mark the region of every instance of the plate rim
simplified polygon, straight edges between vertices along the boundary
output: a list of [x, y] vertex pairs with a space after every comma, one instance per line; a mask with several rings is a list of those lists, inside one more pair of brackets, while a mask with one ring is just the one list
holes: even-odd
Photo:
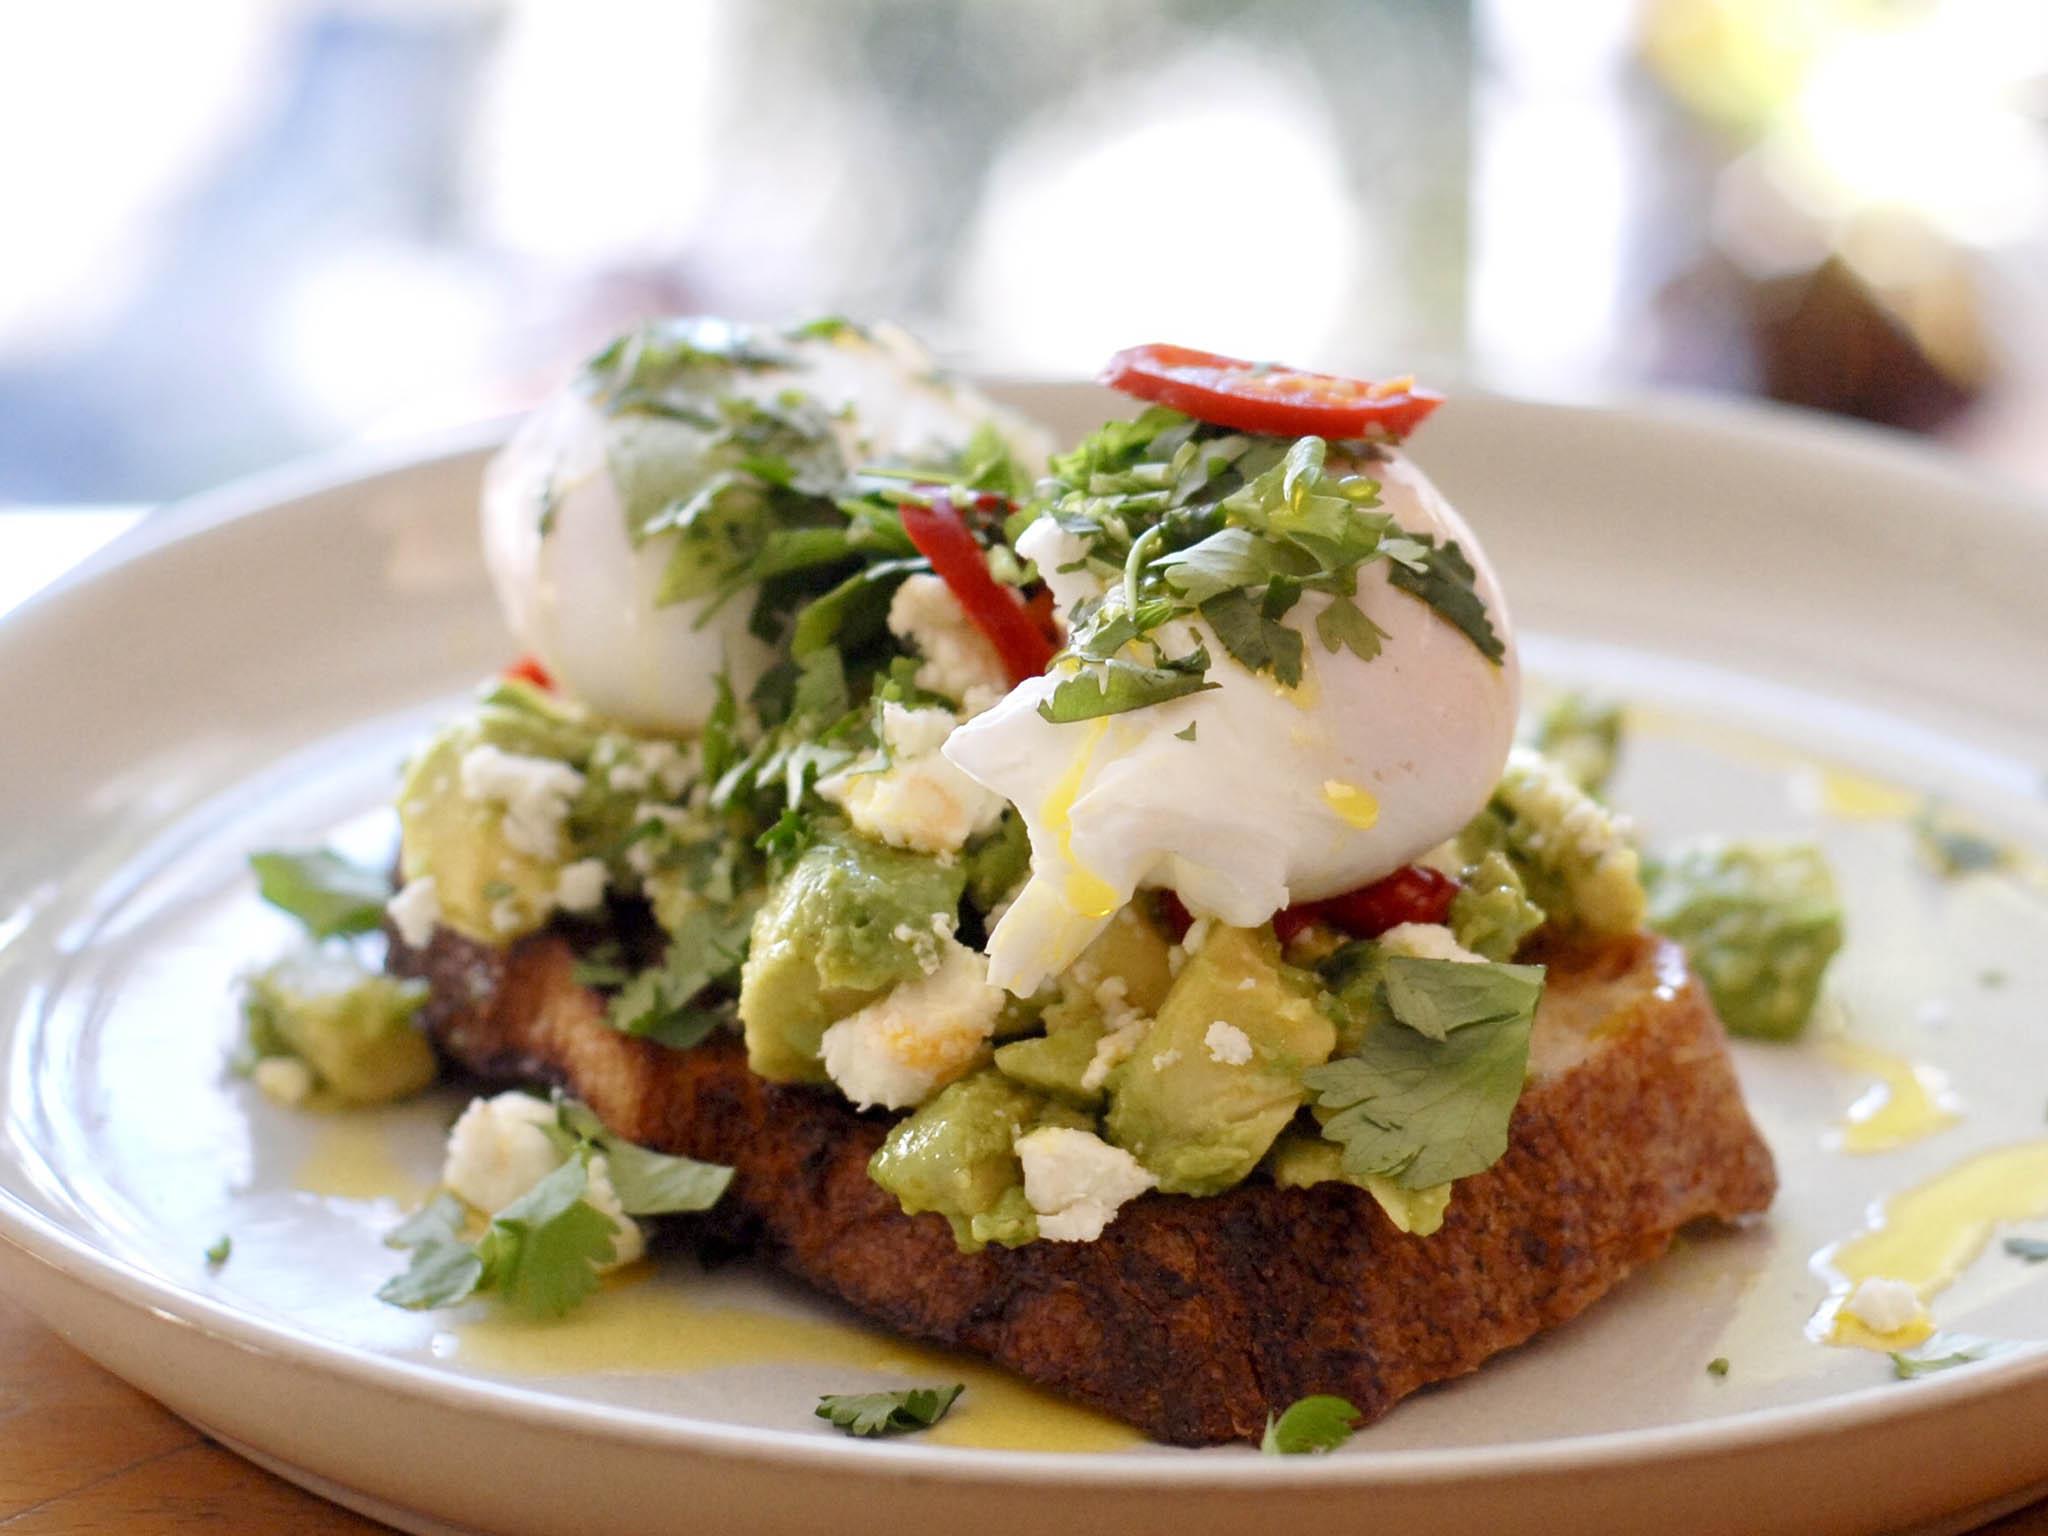
[[[2048, 1379], [2048, 1344], [2032, 1343], [1964, 1370], [1910, 1383], [1885, 1382], [1805, 1403], [1758, 1409], [1690, 1423], [1491, 1445], [1376, 1451], [1358, 1442], [1340, 1457], [1171, 1456], [1158, 1447], [1087, 1455], [846, 1441], [571, 1398], [513, 1382], [458, 1376], [242, 1311], [76, 1234], [5, 1188], [0, 1188], [0, 1237], [18, 1260], [42, 1264], [107, 1299], [236, 1347], [451, 1410], [648, 1447], [767, 1463], [794, 1460], [951, 1482], [1041, 1484], [1049, 1473], [1070, 1484], [1114, 1484], [1123, 1488], [1417, 1486], [1704, 1458], [1934, 1414]], [[2048, 498], [2008, 477], [1896, 431], [1789, 407], [1655, 392], [1583, 404], [1469, 391], [1459, 398], [1492, 409], [1679, 432], [1727, 446], [1768, 446], [1798, 457], [1848, 460], [1963, 489], [2000, 518], [2048, 518]], [[0, 619], [0, 651], [33, 622], [110, 576], [170, 547], [309, 499], [389, 477], [423, 472], [481, 452], [501, 442], [513, 418], [491, 418], [400, 442], [345, 449], [287, 463], [169, 505], [142, 521]], [[1075, 390], [1075, 380], [988, 380], [991, 390], [1014, 399]]]

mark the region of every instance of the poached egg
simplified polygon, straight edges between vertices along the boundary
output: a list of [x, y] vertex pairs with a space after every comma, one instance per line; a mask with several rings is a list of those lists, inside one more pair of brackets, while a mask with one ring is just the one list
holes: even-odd
[[[1375, 660], [1325, 649], [1313, 629], [1326, 597], [1306, 594], [1286, 620], [1307, 637], [1302, 682], [1291, 690], [1234, 662], [1201, 620], [1172, 624], [1162, 633], [1169, 653], [1207, 646], [1213, 689], [1125, 713], [1055, 725], [1037, 712], [1063, 679], [1059, 672], [1027, 681], [949, 737], [944, 755], [973, 778], [1018, 806], [1033, 848], [1030, 878], [989, 936], [990, 981], [1025, 996], [1070, 964], [1141, 887], [1171, 888], [1196, 917], [1251, 928], [1288, 905], [1340, 894], [1384, 877], [1456, 833], [1484, 806], [1497, 783], [1513, 739], [1519, 704], [1519, 667], [1506, 608], [1494, 573], [1470, 529], [1419, 469], [1397, 453], [1363, 467], [1380, 485], [1380, 505], [1403, 531], [1456, 541], [1476, 569], [1475, 588], [1507, 650], [1497, 665], [1423, 600], [1391, 585], [1384, 559], [1360, 568], [1357, 604], [1386, 634]], [[1017, 542], [1049, 582], [1062, 620], [1080, 599], [1102, 596], [1102, 585], [1079, 565], [1081, 541], [1043, 516]]]
[[[584, 377], [564, 388], [528, 417], [486, 470], [481, 507], [483, 550], [501, 609], [520, 646], [537, 657], [568, 693], [599, 715], [648, 732], [683, 734], [701, 729], [716, 701], [720, 672], [743, 697], [775, 660], [775, 650], [749, 631], [750, 596], [742, 591], [714, 607], [708, 599], [657, 604], [674, 537], [657, 534], [635, 545], [613, 455], [635, 418], [606, 410]], [[663, 336], [682, 335], [709, 351], [730, 350], [736, 339], [778, 356], [770, 367], [734, 367], [722, 390], [731, 396], [768, 404], [794, 392], [820, 407], [848, 471], [875, 460], [957, 449], [985, 422], [993, 422], [1028, 468], [1042, 466], [1047, 445], [1039, 433], [967, 386], [945, 379], [921, 345], [894, 327], [828, 327], [785, 333], [704, 319], [663, 323]], [[666, 423], [664, 452], [701, 452], [713, 439]]]

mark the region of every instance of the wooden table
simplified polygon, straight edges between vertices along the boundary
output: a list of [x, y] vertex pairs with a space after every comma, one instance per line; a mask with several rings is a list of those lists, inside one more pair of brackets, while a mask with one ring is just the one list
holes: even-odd
[[[112, 1531], [125, 1536], [251, 1536], [344, 1536], [387, 1529], [301, 1491], [215, 1445], [148, 1398], [93, 1365], [12, 1304], [0, 1304], [0, 1536], [79, 1536]], [[2048, 1501], [1984, 1528], [1981, 1536], [2048, 1536]]]

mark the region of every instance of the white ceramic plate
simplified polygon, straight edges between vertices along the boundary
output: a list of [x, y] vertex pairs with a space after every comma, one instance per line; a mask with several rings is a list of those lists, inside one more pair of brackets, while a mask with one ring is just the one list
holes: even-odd
[[[1823, 839], [1844, 879], [1853, 936], [1833, 988], [1852, 1036], [1945, 1072], [1961, 1119], [1916, 1144], [1857, 1158], [1828, 1138], [1871, 1081], [1811, 1045], [1738, 1049], [1747, 1092], [1780, 1161], [1785, 1188], [1768, 1222], [1741, 1233], [1702, 1233], [1574, 1323], [1398, 1410], [1331, 1458], [1277, 1461], [1238, 1451], [1005, 1452], [958, 1443], [845, 1441], [808, 1416], [815, 1395], [952, 1369], [849, 1328], [834, 1311], [744, 1269], [705, 1276], [688, 1264], [610, 1294], [556, 1342], [378, 1306], [369, 1295], [395, 1261], [377, 1239], [433, 1174], [448, 1097], [374, 1117], [314, 1119], [273, 1109], [222, 1073], [235, 973], [283, 945], [287, 925], [255, 903], [241, 866], [248, 849], [337, 838], [373, 855], [388, 834], [380, 807], [403, 749], [506, 654], [472, 538], [480, 442], [377, 469], [256, 484], [155, 520], [0, 628], [0, 1265], [13, 1291], [89, 1354], [271, 1467], [409, 1528], [506, 1532], [815, 1531], [826, 1525], [975, 1531], [1313, 1529], [1368, 1519], [1380, 1530], [1828, 1532], [1959, 1528], [2048, 1484], [2048, 1270], [1990, 1248], [1935, 1305], [1944, 1328], [2026, 1344], [1984, 1363], [1902, 1383], [1882, 1355], [1816, 1345], [1804, 1330], [1827, 1291], [1809, 1255], [1862, 1229], [1871, 1204], [1986, 1150], [2048, 1135], [2048, 902], [2036, 871], [1942, 883], [1917, 869], [1904, 810], [1931, 791], [2037, 855], [2046, 848], [2048, 513], [1888, 437], [1770, 415], [1684, 409], [1620, 414], [1466, 399], [1446, 408], [1418, 442], [1419, 456], [1488, 538], [1540, 678], [1599, 683], [1645, 707], [1620, 798], [1655, 841], [1703, 830]], [[1020, 1443], [1041, 1422], [984, 1374], [950, 1422], [955, 1442]], [[1018, 393], [1058, 428], [1079, 431], [1110, 403], [1082, 387]], [[1114, 1443], [1097, 1422], [1053, 1412], [1043, 1432], [1080, 1446]], [[235, 1254], [215, 1272], [201, 1254], [224, 1231]]]

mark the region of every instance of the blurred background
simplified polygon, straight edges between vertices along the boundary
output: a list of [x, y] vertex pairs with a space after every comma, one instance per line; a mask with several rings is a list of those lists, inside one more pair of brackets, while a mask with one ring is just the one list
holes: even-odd
[[1768, 396], [1936, 435], [1991, 464], [2048, 486], [2048, 242], [2048, 4], [2040, 0], [1025, 0], [306, 0], [73, 1], [0, 7], [0, 503], [51, 508], [154, 503], [314, 449], [411, 435], [515, 408], [550, 386], [610, 333], [651, 311], [897, 316], [959, 366], [1008, 373], [1086, 375], [1116, 346], [1147, 339], [1555, 397], [1596, 399], [1658, 386]]

